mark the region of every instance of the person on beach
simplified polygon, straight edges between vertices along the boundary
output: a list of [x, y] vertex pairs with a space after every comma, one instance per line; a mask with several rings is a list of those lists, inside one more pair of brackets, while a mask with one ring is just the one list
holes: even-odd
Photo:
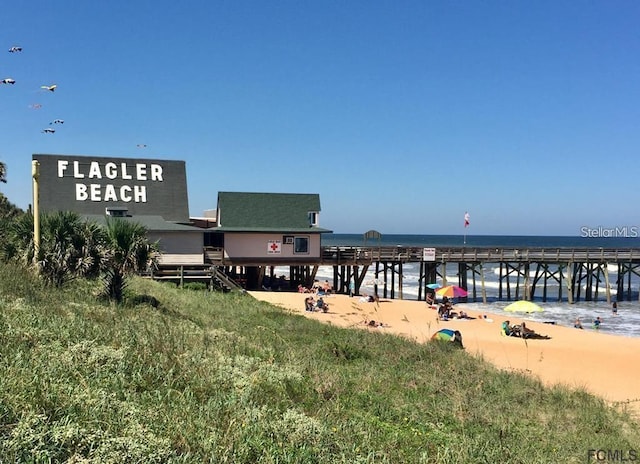
[[458, 319], [470, 319], [470, 317], [464, 310], [460, 310], [460, 312], [458, 314]]
[[305, 298], [305, 311], [308, 311], [313, 312], [314, 310], [314, 300], [312, 296], [309, 296]]
[[450, 309], [448, 305], [444, 304], [443, 304], [439, 306], [438, 311], [439, 318], [444, 321], [448, 321], [448, 320], [450, 316]]
[[349, 296], [352, 297], [355, 295], [355, 283], [353, 279], [350, 279], [349, 284]]
[[322, 297], [321, 297], [317, 300], [316, 304], [316, 308], [317, 306], [318, 310], [321, 310], [326, 313], [326, 311], [327, 313], [329, 308], [328, 304], [325, 303]]
[[367, 326], [372, 327], [383, 327], [384, 325], [382, 322], [373, 320], [368, 320], [370, 321], [365, 320], [364, 322]]
[[617, 305], [617, 301], [613, 301], [612, 306], [612, 315], [617, 316], [618, 312]]
[[574, 323], [574, 328], [581, 329], [583, 329], [583, 327], [581, 323], [580, 318], [577, 318], [575, 322]]
[[504, 335], [508, 336], [511, 334], [511, 330], [510, 321], [508, 320], [504, 321], [503, 321], [501, 325], [501, 329]]
[[511, 325], [509, 320], [507, 320], [502, 323], [501, 328], [503, 334], [507, 336], [516, 337], [520, 337], [521, 335], [521, 331], [520, 326], [516, 325]]
[[309, 289], [308, 289], [304, 286], [302, 284], [298, 284], [298, 292], [301, 293], [309, 293]]
[[425, 299], [427, 305], [432, 306], [433, 306], [435, 302], [434, 295], [433, 293], [427, 293]]
[[600, 317], [598, 316], [593, 322], [593, 327], [595, 330], [599, 330], [600, 326], [602, 321]]
[[360, 301], [363, 302], [379, 302], [379, 299], [376, 293], [375, 297], [374, 295], [367, 295], [365, 294], [360, 297]]
[[535, 331], [527, 327], [525, 321], [523, 321], [520, 326], [520, 331], [522, 339], [523, 338], [529, 338], [535, 335]]

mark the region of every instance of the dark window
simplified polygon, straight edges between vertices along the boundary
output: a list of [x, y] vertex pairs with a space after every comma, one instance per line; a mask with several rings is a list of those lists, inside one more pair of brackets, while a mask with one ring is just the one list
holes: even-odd
[[307, 237], [295, 237], [294, 244], [294, 253], [309, 253], [309, 238]]
[[104, 210], [106, 211], [106, 215], [112, 217], [127, 217], [128, 209], [123, 207], [108, 207]]
[[204, 232], [204, 246], [215, 247], [224, 247], [224, 234], [222, 233]]

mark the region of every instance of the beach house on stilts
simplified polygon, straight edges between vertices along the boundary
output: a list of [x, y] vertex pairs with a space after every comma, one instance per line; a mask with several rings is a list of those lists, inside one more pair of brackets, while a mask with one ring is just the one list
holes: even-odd
[[[205, 256], [208, 261], [223, 268], [225, 273], [249, 289], [276, 288], [293, 283], [307, 283], [313, 280], [321, 255], [321, 234], [332, 232], [320, 227], [320, 199], [318, 194], [291, 193], [219, 192], [215, 217], [215, 226], [205, 231]], [[275, 268], [281, 266], [289, 266], [289, 280], [276, 275]]]

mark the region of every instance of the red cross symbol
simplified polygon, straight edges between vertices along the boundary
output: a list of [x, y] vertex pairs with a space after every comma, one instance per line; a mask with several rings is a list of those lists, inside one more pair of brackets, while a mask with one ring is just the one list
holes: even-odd
[[277, 243], [273, 242], [271, 245], [272, 252], [273, 251], [277, 251], [278, 247], [279, 248]]

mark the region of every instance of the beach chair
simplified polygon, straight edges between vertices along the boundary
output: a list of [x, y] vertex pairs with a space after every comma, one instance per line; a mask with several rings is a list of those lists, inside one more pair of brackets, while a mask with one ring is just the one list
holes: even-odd
[[501, 325], [501, 335], [504, 336], [510, 336], [511, 329], [509, 323], [509, 321], [504, 321]]
[[510, 326], [509, 321], [504, 321], [501, 326], [501, 335], [506, 336], [510, 336], [519, 337], [521, 336], [520, 327], [519, 325]]

